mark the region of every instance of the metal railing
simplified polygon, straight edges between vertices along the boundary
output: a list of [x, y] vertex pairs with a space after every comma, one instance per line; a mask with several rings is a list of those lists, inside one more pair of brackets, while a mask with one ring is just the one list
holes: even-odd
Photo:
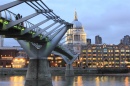
[[[16, 21], [16, 16], [18, 15], [8, 10], [3, 10], [5, 11], [0, 12], [0, 18], [5, 18], [3, 19], [7, 20], [11, 22], [12, 21]], [[21, 23], [23, 24], [18, 24], [21, 26], [25, 28], [29, 28], [33, 26], [34, 26], [34, 24], [28, 21], [24, 21], [24, 22]], [[30, 30], [36, 32], [42, 29], [39, 27], [34, 28], [36, 29]], [[48, 33], [46, 31], [41, 34], [44, 35]]]

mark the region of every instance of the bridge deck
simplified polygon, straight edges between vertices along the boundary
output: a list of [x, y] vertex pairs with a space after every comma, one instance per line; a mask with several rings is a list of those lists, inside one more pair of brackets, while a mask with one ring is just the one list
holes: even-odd
[[[0, 35], [5, 35], [6, 38], [17, 38], [19, 40], [24, 40], [32, 42], [37, 43], [41, 45], [44, 45], [47, 41], [48, 43], [48, 37], [47, 37], [43, 39], [41, 39], [41, 35], [39, 35], [33, 38], [32, 36], [37, 32], [31, 31], [30, 31], [27, 33], [22, 35], [21, 32], [25, 29], [27, 29], [25, 27], [18, 25], [16, 25], [6, 30], [1, 29], [4, 27], [6, 27], [6, 25], [11, 21], [4, 19], [6, 18], [0, 18]], [[63, 50], [58, 46], [56, 46], [54, 50], [54, 51], [59, 52], [66, 56], [71, 60], [73, 57]]]

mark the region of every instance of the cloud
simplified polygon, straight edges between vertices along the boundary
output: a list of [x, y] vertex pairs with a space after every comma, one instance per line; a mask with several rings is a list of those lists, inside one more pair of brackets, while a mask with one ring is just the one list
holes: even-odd
[[[72, 22], [74, 18], [74, 12], [75, 8], [78, 14], [78, 19], [82, 24], [85, 28], [86, 34], [87, 32], [87, 37], [92, 39], [93, 44], [94, 43], [94, 39], [96, 35], [100, 35], [102, 37], [103, 41], [103, 43], [111, 44], [112, 43], [117, 44], [119, 43], [121, 38], [123, 38], [124, 35], [129, 35], [130, 29], [130, 4], [130, 0], [54, 0], [56, 1], [48, 0], [42, 0], [44, 3], [58, 15], [63, 19], [69, 22]], [[25, 4], [24, 4], [22, 9], [21, 6], [18, 6], [18, 7], [23, 15], [25, 16], [32, 12], [30, 9], [31, 8], [28, 8], [28, 12], [25, 12], [25, 10], [21, 11], [24, 7], [24, 9], [26, 8]], [[1, 5], [14, 0], [0, 0], [0, 5]], [[12, 8], [13, 12], [19, 13], [17, 12], [20, 11], [16, 8]], [[42, 18], [38, 18], [39, 19], [30, 20], [35, 23]]]
[[[99, 7], [96, 9], [96, 8], [93, 7], [94, 10], [88, 11], [89, 13], [85, 15], [82, 15], [81, 21], [85, 21], [83, 23], [84, 26], [85, 24], [85, 28], [88, 35], [88, 37], [92, 37], [93, 42], [94, 44], [94, 37], [95, 35], [99, 35], [103, 38], [103, 42], [108, 43], [108, 44], [113, 43], [117, 44], [119, 43], [121, 38], [123, 38], [124, 35], [129, 35], [130, 27], [129, 28], [130, 18], [130, 5], [129, 7], [130, 1], [126, 0], [124, 1], [118, 0], [118, 2], [113, 2], [114, 0], [113, 1], [109, 0], [109, 3], [104, 3], [106, 5], [102, 5], [98, 6], [96, 3], [97, 7]], [[96, 16], [95, 14], [95, 9], [97, 14]], [[101, 5], [101, 3], [103, 4], [103, 2], [100, 2]], [[85, 13], [86, 12], [82, 13], [85, 14]], [[102, 8], [100, 9], [99, 9], [98, 8]], [[99, 10], [101, 11], [96, 11]]]

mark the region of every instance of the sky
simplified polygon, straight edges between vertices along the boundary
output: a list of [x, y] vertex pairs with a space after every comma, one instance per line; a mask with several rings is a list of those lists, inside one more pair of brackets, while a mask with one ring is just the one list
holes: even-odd
[[[82, 24], [84, 27], [85, 31], [87, 34], [87, 38], [90, 38], [92, 41], [92, 43], [95, 43], [95, 37], [96, 35], [100, 35], [102, 38], [102, 42], [108, 44], [119, 44], [120, 40], [121, 39], [126, 35], [130, 35], [130, 0], [42, 0], [49, 8], [53, 10], [54, 14], [55, 13], [63, 19], [71, 23], [74, 19], [74, 11], [76, 10], [78, 15], [78, 19]], [[19, 6], [19, 9], [15, 8], [10, 9], [11, 11], [17, 14], [19, 10], [22, 14], [23, 14], [23, 16], [27, 15], [31, 12], [33, 12], [29, 7], [27, 12], [26, 9], [27, 11], [25, 4], [22, 5], [24, 6]], [[5, 41], [4, 45], [7, 46], [9, 46], [18, 45], [17, 41], [13, 40], [14, 39], [6, 39], [3, 41]], [[6, 3], [14, 1], [15, 0], [0, 0], [0, 5], [2, 5]], [[35, 20], [31, 20], [35, 23], [37, 21]]]

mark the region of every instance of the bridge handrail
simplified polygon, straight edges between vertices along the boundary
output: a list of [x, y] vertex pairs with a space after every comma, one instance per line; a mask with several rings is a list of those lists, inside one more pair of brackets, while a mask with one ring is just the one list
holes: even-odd
[[[10, 21], [15, 21], [17, 19], [15, 18], [17, 14], [14, 13], [8, 10], [5, 10], [0, 12], [0, 19], [2, 17]], [[22, 22], [23, 24], [21, 24], [20, 26], [26, 27], [25, 28], [29, 28], [32, 27], [34, 24], [28, 21], [24, 21], [24, 22]], [[38, 27], [30, 31], [33, 31], [35, 32], [41, 29], [40, 27]], [[42, 33], [42, 35], [44, 35], [48, 33], [45, 31], [44, 34]], [[8, 14], [9, 14], [9, 17], [8, 17]], [[5, 13], [3, 14], [3, 12]], [[9, 13], [7, 14], [7, 13]], [[3, 16], [3, 15], [5, 15]], [[13, 16], [13, 17], [12, 16]]]

